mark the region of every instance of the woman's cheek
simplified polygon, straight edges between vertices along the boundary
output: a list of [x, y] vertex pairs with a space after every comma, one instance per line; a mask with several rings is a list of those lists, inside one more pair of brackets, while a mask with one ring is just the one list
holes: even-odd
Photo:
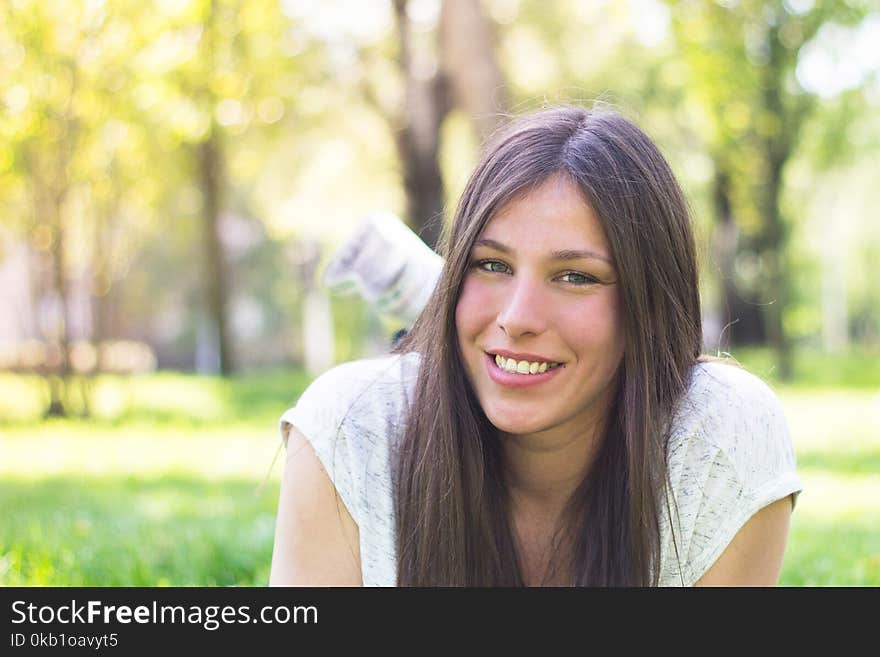
[[481, 331], [492, 317], [493, 299], [491, 288], [474, 276], [469, 276], [465, 279], [456, 309], [456, 325], [460, 335], [473, 337]]
[[584, 298], [581, 303], [560, 304], [558, 307], [559, 313], [556, 323], [558, 330], [569, 337], [574, 343], [586, 346], [606, 346], [616, 350], [620, 324], [616, 303], [611, 298], [597, 297]]

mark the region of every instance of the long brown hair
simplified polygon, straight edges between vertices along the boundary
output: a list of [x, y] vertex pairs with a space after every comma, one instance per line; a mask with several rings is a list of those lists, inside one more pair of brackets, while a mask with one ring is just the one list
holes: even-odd
[[637, 127], [617, 113], [558, 106], [513, 120], [488, 144], [463, 193], [453, 221], [442, 242], [445, 265], [432, 298], [396, 351], [420, 353], [421, 365], [406, 425], [394, 464], [398, 584], [404, 586], [516, 586], [524, 584], [510, 521], [501, 447], [495, 428], [487, 420], [467, 379], [457, 340], [455, 311], [474, 242], [500, 207], [555, 175], [565, 175], [575, 182], [602, 222], [617, 270], [625, 343], [616, 392], [595, 465], [569, 501], [567, 517], [573, 519], [566, 535], [574, 561], [556, 565], [573, 574], [572, 585], [653, 585], [659, 580], [660, 514], [667, 512], [666, 451], [670, 419], [701, 350], [701, 325], [694, 243], [687, 203], [665, 159], [650, 139]]

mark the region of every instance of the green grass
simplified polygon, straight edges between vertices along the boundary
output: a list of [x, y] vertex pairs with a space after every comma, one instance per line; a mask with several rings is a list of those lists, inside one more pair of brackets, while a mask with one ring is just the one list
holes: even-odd
[[[278, 452], [277, 418], [308, 383], [303, 373], [282, 371], [225, 379], [166, 373], [131, 378], [101, 377], [94, 384], [94, 419], [41, 420], [42, 382], [33, 378], [0, 374], [0, 585], [99, 585], [264, 585], [268, 578], [281, 465], [272, 461]], [[784, 386], [775, 381], [767, 352], [734, 353], [745, 366], [768, 379], [781, 398], [790, 425], [804, 487], [795, 512], [780, 584], [880, 586], [880, 358], [861, 353], [834, 360], [820, 354], [802, 356], [795, 362], [799, 379]]]
[[848, 390], [839, 388], [824, 390], [811, 388], [804, 390], [797, 387], [777, 387], [785, 408], [797, 454], [799, 471], [804, 487], [792, 519], [792, 528], [781, 583], [791, 585], [880, 585], [880, 388]]
[[0, 486], [0, 505], [6, 510], [0, 544], [0, 582], [4, 585], [122, 586], [203, 585], [265, 585], [268, 579], [277, 492], [277, 485], [259, 491], [251, 480], [225, 477], [207, 479], [185, 474], [150, 477], [54, 476], [39, 481], [6, 478]]
[[279, 452], [278, 416], [295, 401], [309, 379], [301, 372], [273, 372], [227, 380], [166, 373], [133, 378], [103, 377], [95, 382], [95, 418], [39, 420], [43, 383], [32, 377], [0, 375], [0, 465], [0, 586], [31, 585], [78, 586], [265, 585], [268, 580], [281, 466], [273, 461]]

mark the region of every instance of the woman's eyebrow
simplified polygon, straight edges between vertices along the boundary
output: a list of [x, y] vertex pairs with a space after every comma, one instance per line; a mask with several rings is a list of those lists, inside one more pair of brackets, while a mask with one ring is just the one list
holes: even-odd
[[[587, 250], [576, 250], [566, 249], [562, 250], [552, 251], [550, 260], [557, 260], [597, 259], [613, 265], [613, 261], [609, 258], [593, 251]], [[511, 254], [513, 250], [509, 247], [502, 243], [492, 239], [485, 238], [477, 240], [474, 244], [475, 247], [482, 246], [492, 248], [506, 254]]]
[[612, 260], [605, 256], [589, 250], [563, 250], [552, 252], [552, 258], [556, 260], [594, 259], [603, 261], [609, 264], [613, 264]]

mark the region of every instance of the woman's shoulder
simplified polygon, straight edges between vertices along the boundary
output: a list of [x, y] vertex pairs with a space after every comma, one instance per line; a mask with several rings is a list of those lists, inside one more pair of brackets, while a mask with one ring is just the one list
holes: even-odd
[[688, 388], [678, 407], [673, 424], [673, 435], [697, 432], [704, 439], [719, 447], [728, 447], [731, 440], [742, 441], [745, 432], [755, 436], [764, 436], [782, 431], [788, 435], [782, 405], [776, 394], [765, 381], [734, 363], [721, 360], [707, 360], [697, 363], [693, 368]]
[[695, 367], [688, 389], [673, 420], [668, 445], [668, 467], [671, 481], [679, 483], [682, 494], [707, 493], [691, 489], [695, 481], [702, 481], [704, 487], [710, 484], [709, 479], [724, 480], [726, 486], [757, 488], [768, 486], [781, 477], [794, 481], [796, 469], [795, 453], [783, 407], [778, 397], [762, 379], [734, 364], [719, 361], [699, 362]]
[[677, 531], [667, 534], [661, 582], [692, 584], [711, 566], [749, 517], [769, 503], [801, 490], [793, 445], [780, 400], [767, 383], [739, 366], [721, 361], [705, 361], [694, 366], [688, 388], [673, 419], [668, 446], [668, 478], [673, 496]]
[[770, 402], [776, 399], [776, 395], [765, 381], [738, 364], [732, 361], [721, 359], [708, 359], [696, 363], [693, 369], [687, 396], [692, 397], [707, 393], [711, 395], [721, 393], [738, 398], [748, 398]]
[[286, 425], [293, 425], [303, 430], [308, 428], [335, 433], [344, 425], [355, 425], [378, 433], [387, 428], [389, 422], [396, 426], [405, 410], [418, 372], [419, 357], [416, 353], [394, 354], [356, 360], [337, 365], [321, 374], [312, 381], [299, 397], [294, 406], [284, 413], [281, 419], [282, 433], [284, 437]]
[[[414, 354], [399, 354], [359, 360], [337, 365], [318, 376], [297, 399], [296, 404], [282, 415], [280, 422], [281, 437], [286, 445], [292, 426], [307, 440], [360, 531], [364, 582], [393, 581], [393, 544], [392, 450], [402, 433], [407, 415], [409, 395], [417, 377], [419, 358]], [[288, 459], [298, 451], [288, 449]]]

